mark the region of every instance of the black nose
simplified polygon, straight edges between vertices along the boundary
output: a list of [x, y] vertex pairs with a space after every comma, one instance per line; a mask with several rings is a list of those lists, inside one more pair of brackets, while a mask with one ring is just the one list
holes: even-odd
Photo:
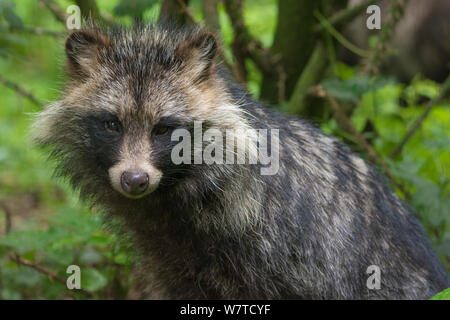
[[127, 193], [131, 195], [135, 195], [135, 196], [143, 194], [148, 188], [149, 184], [149, 178], [146, 173], [136, 172], [124, 172], [121, 177], [121, 183], [123, 190]]

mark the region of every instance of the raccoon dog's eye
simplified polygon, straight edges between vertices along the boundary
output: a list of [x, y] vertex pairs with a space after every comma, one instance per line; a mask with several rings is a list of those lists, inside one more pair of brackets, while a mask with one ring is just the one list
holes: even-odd
[[113, 132], [119, 132], [120, 130], [120, 122], [116, 120], [109, 120], [111, 121], [106, 121], [105, 124], [106, 129]]
[[153, 134], [156, 135], [162, 135], [168, 132], [169, 128], [168, 126], [158, 125], [160, 126], [156, 126], [153, 130]]

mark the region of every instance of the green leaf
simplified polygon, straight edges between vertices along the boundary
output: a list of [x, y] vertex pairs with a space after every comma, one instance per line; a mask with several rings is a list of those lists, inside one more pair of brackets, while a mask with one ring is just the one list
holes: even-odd
[[437, 97], [439, 93], [439, 84], [436, 83], [428, 79], [422, 79], [420, 76], [416, 76], [412, 81], [410, 85], [405, 89], [404, 95], [409, 105], [416, 105], [418, 101], [421, 96], [429, 97], [427, 98], [431, 99]]
[[431, 300], [450, 300], [450, 288], [447, 288], [447, 289], [439, 293], [430, 299]]
[[391, 78], [369, 78], [365, 76], [357, 76], [347, 80], [333, 79], [328, 79], [324, 80], [321, 84], [325, 90], [335, 97], [342, 100], [346, 100], [354, 102], [357, 102], [361, 99], [362, 95], [370, 91], [374, 91], [378, 89], [383, 87], [392, 82]]
[[90, 247], [86, 247], [81, 253], [79, 259], [82, 264], [92, 265], [97, 264], [103, 262], [104, 258], [100, 253], [93, 248]]
[[90, 292], [93, 292], [98, 290], [102, 288], [107, 285], [108, 281], [107, 277], [99, 271], [97, 269], [89, 268], [82, 268], [81, 271], [81, 288]]
[[114, 262], [118, 264], [125, 265], [129, 261], [128, 258], [128, 253], [126, 252], [121, 252], [114, 257]]
[[347, 80], [353, 78], [355, 75], [355, 69], [341, 62], [337, 61], [336, 64], [336, 75], [343, 80]]
[[397, 143], [404, 137], [405, 133], [405, 127], [402, 121], [397, 117], [388, 115], [382, 118], [378, 116], [375, 120], [375, 126], [381, 138], [386, 142], [392, 142]]
[[347, 81], [343, 81], [338, 79], [329, 79], [322, 82], [322, 87], [327, 91], [333, 96], [337, 98], [342, 100], [346, 100], [354, 102], [358, 101], [361, 93], [362, 93], [358, 87], [350, 85]]
[[7, 288], [2, 288], [0, 292], [0, 297], [5, 300], [20, 300], [21, 298], [21, 296], [19, 292], [13, 289]]

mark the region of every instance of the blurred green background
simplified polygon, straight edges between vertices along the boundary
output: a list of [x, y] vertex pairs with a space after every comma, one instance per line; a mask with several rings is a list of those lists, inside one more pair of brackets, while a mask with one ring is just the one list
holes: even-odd
[[[78, 202], [77, 197], [63, 181], [52, 178], [53, 164], [46, 161], [46, 151], [35, 148], [28, 137], [33, 114], [42, 108], [10, 86], [10, 81], [29, 91], [43, 104], [58, 99], [65, 80], [64, 65], [64, 36], [60, 37], [21, 30], [26, 25], [64, 33], [64, 26], [42, 2], [33, 0], [9, 1], [0, 0], [0, 154], [0, 299], [125, 298], [135, 297], [135, 284], [133, 280], [133, 252], [125, 240], [119, 241], [108, 225], [104, 226], [98, 213]], [[447, 98], [434, 105], [426, 119], [398, 155], [390, 158], [391, 151], [401, 142], [408, 129], [425, 110], [427, 103], [439, 95], [441, 85], [418, 74], [407, 83], [401, 83], [384, 73], [369, 78], [360, 74], [361, 65], [349, 66], [340, 61], [338, 56], [320, 81], [323, 87], [341, 103], [357, 131], [367, 139], [408, 196], [407, 200], [423, 225], [442, 263], [450, 271], [450, 102]], [[271, 47], [277, 23], [277, 0], [246, 0], [243, 11], [246, 25], [251, 35], [260, 41], [264, 47]], [[366, 157], [366, 153], [349, 133], [341, 129], [326, 103], [315, 98], [309, 101], [322, 111], [318, 114], [301, 114], [321, 126], [325, 132], [338, 137]], [[219, 4], [218, 10], [225, 57], [233, 63], [233, 26], [223, 4]], [[59, 277], [66, 278], [66, 267], [72, 264], [78, 265], [83, 269], [82, 292], [69, 292]], [[121, 15], [117, 4], [128, 1], [108, 0], [97, 2], [101, 12], [121, 23], [132, 24], [130, 14]], [[255, 97], [259, 97], [263, 75], [251, 60], [246, 59], [247, 87]], [[144, 21], [157, 20], [160, 10], [159, 1], [149, 1], [142, 17]], [[190, 13], [197, 22], [203, 22], [202, 0], [188, 2]], [[64, 9], [74, 2], [63, 0], [51, 2]], [[289, 108], [287, 100], [271, 105], [282, 110]], [[401, 197], [406, 198], [397, 185], [396, 190]]]

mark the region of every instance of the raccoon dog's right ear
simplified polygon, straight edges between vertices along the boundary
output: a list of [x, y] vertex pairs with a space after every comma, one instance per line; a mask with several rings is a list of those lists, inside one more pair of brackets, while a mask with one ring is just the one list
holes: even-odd
[[72, 78], [80, 78], [87, 77], [95, 68], [99, 51], [104, 48], [110, 45], [109, 40], [105, 36], [94, 31], [84, 30], [79, 30], [70, 34], [67, 39], [65, 45], [65, 51], [68, 59], [67, 66], [67, 71]]
[[189, 38], [178, 47], [176, 53], [186, 64], [189, 67], [192, 74], [196, 74], [200, 81], [207, 78], [214, 66], [214, 58], [218, 49], [218, 45], [215, 37], [212, 33], [203, 31], [196, 35]]

